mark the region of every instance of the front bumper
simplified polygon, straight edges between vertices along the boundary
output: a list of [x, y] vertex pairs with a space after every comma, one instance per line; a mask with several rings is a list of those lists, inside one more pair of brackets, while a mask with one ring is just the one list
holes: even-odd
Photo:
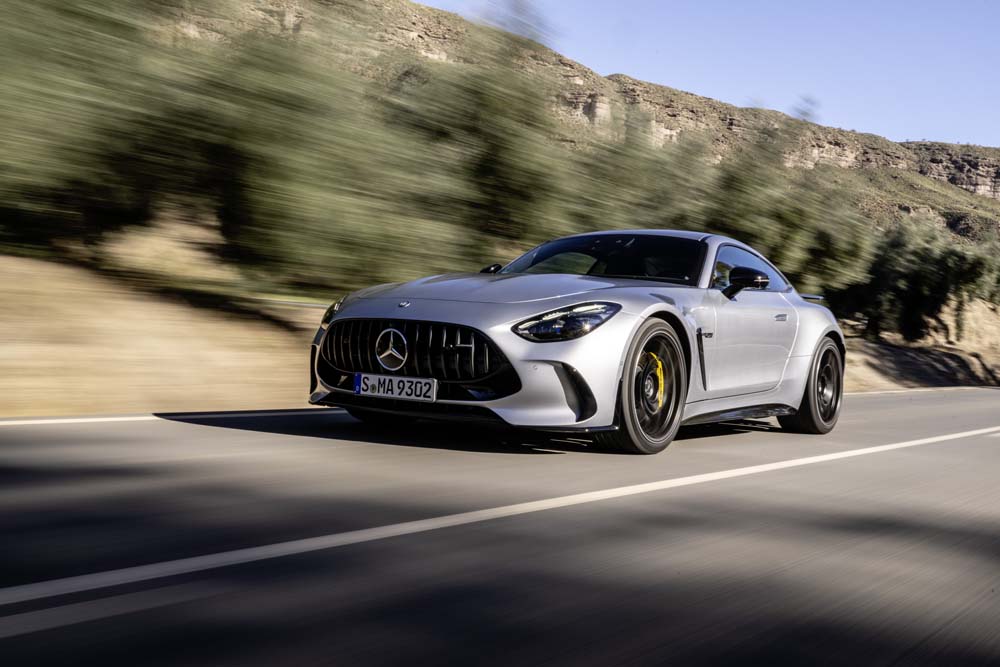
[[310, 403], [390, 411], [442, 419], [473, 419], [500, 422], [515, 426], [564, 431], [598, 431], [615, 427], [615, 409], [622, 364], [628, 340], [638, 322], [636, 317], [623, 310], [586, 336], [572, 341], [545, 343], [527, 341], [514, 334], [510, 327], [536, 313], [553, 309], [550, 302], [533, 313], [523, 304], [478, 304], [414, 299], [404, 312], [393, 299], [358, 299], [343, 309], [336, 318], [387, 318], [444, 322], [476, 328], [488, 336], [507, 358], [520, 380], [521, 390], [503, 398], [485, 401], [464, 400], [460, 401], [440, 400], [432, 404], [364, 397], [325, 384], [316, 369], [325, 330], [318, 331], [312, 342]]

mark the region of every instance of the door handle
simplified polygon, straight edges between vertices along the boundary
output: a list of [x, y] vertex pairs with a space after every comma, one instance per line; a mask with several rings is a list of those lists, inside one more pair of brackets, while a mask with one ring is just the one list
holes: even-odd
[[782, 313], [774, 315], [774, 320], [777, 321], [782, 322], [787, 321], [788, 317], [789, 316], [785, 313]]

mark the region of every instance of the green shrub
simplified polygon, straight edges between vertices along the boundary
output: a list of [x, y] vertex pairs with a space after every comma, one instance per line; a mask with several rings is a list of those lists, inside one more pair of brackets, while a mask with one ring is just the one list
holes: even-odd
[[897, 225], [881, 236], [869, 272], [868, 280], [833, 296], [834, 307], [844, 314], [860, 314], [866, 322], [866, 334], [876, 339], [885, 331], [898, 331], [908, 340], [918, 340], [926, 336], [933, 322], [938, 321], [945, 306], [952, 302], [957, 304], [958, 325], [957, 338], [962, 336], [964, 304], [972, 297], [995, 298], [994, 283], [997, 267], [997, 255], [956, 241], [953, 237], [930, 221], [916, 221], [905, 226]]

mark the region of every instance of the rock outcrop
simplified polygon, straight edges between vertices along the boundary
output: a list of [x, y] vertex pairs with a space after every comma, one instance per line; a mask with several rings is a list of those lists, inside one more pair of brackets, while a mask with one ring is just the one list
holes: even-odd
[[918, 173], [940, 180], [945, 181], [978, 195], [1000, 199], [1000, 149], [932, 142], [911, 142], [902, 144], [918, 156]]

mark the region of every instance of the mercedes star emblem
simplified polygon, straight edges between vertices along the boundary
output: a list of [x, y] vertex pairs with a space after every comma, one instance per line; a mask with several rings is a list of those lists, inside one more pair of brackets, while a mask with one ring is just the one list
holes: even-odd
[[385, 370], [396, 371], [403, 367], [407, 358], [407, 341], [401, 332], [391, 327], [382, 331], [375, 342], [375, 350], [378, 362]]

